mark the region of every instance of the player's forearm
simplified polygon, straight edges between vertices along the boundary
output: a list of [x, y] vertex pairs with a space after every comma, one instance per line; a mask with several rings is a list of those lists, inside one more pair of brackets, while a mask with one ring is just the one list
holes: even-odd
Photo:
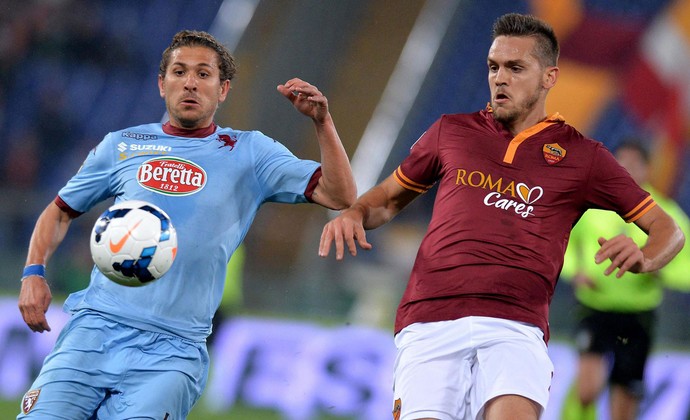
[[352, 208], [358, 211], [362, 214], [362, 224], [365, 229], [369, 230], [377, 228], [389, 222], [398, 214], [400, 209], [393, 206], [387, 196], [383, 187], [379, 185], [373, 188], [359, 198]]
[[71, 219], [67, 213], [62, 211], [54, 202], [49, 204], [40, 216], [37, 222], [31, 237], [26, 264], [40, 264], [45, 265], [64, 238], [71, 222]]
[[642, 268], [641, 272], [649, 272], [656, 271], [662, 268], [672, 260], [680, 251], [683, 247], [685, 242], [685, 237], [683, 233], [676, 223], [669, 216], [658, 218], [650, 227], [649, 230], [647, 243], [641, 249], [645, 257], [645, 262]]
[[345, 209], [354, 203], [356, 199], [356, 185], [353, 177], [349, 159], [340, 139], [330, 114], [321, 122], [315, 121], [316, 132], [321, 152], [321, 164], [322, 176], [319, 182], [319, 189], [318, 193], [323, 201], [316, 201], [333, 209]]

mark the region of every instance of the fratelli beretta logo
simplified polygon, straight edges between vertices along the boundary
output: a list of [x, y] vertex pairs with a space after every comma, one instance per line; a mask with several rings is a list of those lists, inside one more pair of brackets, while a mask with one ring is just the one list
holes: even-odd
[[157, 157], [146, 161], [142, 163], [137, 172], [137, 182], [144, 188], [161, 194], [178, 196], [189, 195], [196, 193], [203, 189], [207, 181], [207, 175], [203, 168], [191, 161], [176, 157]]

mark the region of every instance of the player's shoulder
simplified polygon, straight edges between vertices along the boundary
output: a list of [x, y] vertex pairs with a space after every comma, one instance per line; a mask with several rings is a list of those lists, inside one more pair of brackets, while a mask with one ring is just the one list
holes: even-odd
[[258, 130], [239, 130], [227, 127], [218, 127], [216, 133], [223, 142], [228, 140], [234, 144], [240, 145], [246, 148], [261, 148], [272, 147], [277, 145], [281, 145], [278, 141]]
[[461, 124], [471, 122], [478, 122], [485, 121], [486, 117], [482, 111], [476, 111], [478, 112], [466, 113], [451, 113], [441, 114], [438, 120], [443, 123], [457, 124]]
[[244, 140], [249, 141], [256, 138], [265, 137], [265, 135], [259, 131], [255, 130], [243, 130], [235, 129], [230, 127], [226, 127], [218, 126], [214, 134], [220, 135], [229, 136], [235, 139], [240, 140]]
[[576, 128], [565, 121], [561, 121], [549, 127], [557, 132], [558, 143], [564, 146], [566, 145], [594, 152], [605, 147], [602, 142], [587, 136], [582, 133]]
[[491, 121], [481, 112], [475, 112], [471, 113], [445, 113], [440, 115], [433, 125], [442, 132], [450, 131], [455, 132], [459, 131], [463, 132], [467, 130], [474, 131], [484, 131], [491, 127]]

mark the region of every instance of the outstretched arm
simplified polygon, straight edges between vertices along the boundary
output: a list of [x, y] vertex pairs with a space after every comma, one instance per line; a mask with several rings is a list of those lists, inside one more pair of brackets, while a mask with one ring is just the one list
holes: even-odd
[[335, 242], [336, 260], [343, 260], [346, 245], [351, 255], [357, 256], [357, 243], [362, 249], [369, 250], [372, 246], [366, 240], [365, 229], [374, 229], [390, 221], [405, 207], [417, 197], [419, 193], [408, 190], [399, 185], [392, 175], [378, 185], [374, 187], [359, 198], [352, 207], [345, 210], [337, 217], [325, 225], [321, 237], [318, 256], [325, 257], [329, 255], [332, 243]]
[[627, 271], [638, 273], [650, 272], [658, 270], [666, 265], [683, 247], [685, 240], [684, 235], [673, 219], [662, 209], [657, 205], [634, 223], [649, 235], [645, 245], [640, 248], [627, 236], [621, 235], [608, 239], [602, 238], [598, 240], [601, 247], [595, 256], [595, 260], [598, 264], [608, 259], [611, 263], [604, 272], [607, 276], [617, 270], [616, 277], [620, 277]]
[[332, 209], [343, 209], [351, 205], [356, 200], [356, 188], [349, 160], [335, 127], [333, 120], [328, 108], [328, 100], [316, 87], [300, 79], [294, 78], [277, 87], [280, 93], [292, 102], [296, 109], [311, 118], [315, 124], [316, 132], [321, 154], [321, 165], [322, 175], [313, 193], [312, 198], [316, 203]]
[[[52, 201], [40, 216], [34, 229], [30, 242], [26, 265], [38, 264], [45, 266], [47, 262], [64, 238], [72, 219]], [[23, 319], [32, 331], [36, 332], [51, 331], [45, 315], [52, 300], [52, 295], [47, 282], [43, 277], [34, 275], [23, 278], [18, 304]]]

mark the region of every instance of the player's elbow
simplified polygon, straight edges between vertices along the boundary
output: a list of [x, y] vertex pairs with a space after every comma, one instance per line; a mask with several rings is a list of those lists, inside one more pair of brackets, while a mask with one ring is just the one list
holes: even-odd
[[343, 210], [350, 207], [356, 200], [356, 194], [340, 197], [333, 197], [328, 203], [324, 204], [327, 207], [332, 210]]
[[329, 187], [326, 183], [320, 183], [317, 186], [312, 196], [313, 201], [332, 210], [342, 210], [349, 207], [355, 203], [357, 196], [357, 191], [354, 183], [344, 183]]

